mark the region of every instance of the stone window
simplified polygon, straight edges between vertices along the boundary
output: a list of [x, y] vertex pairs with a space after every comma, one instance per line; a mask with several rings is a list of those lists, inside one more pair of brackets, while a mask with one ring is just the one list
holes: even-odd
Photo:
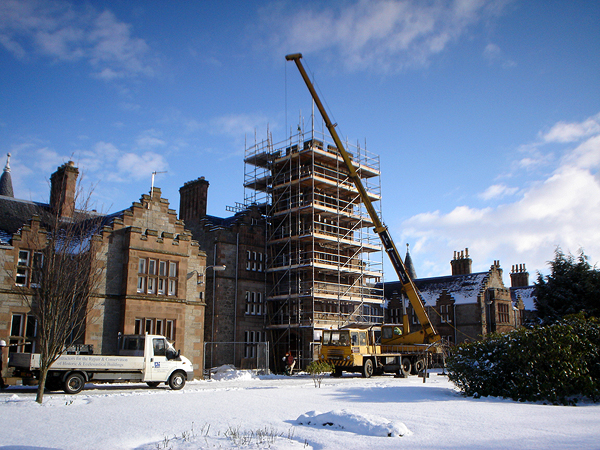
[[498, 319], [500, 323], [508, 323], [510, 322], [509, 309], [509, 305], [505, 303], [498, 303]]
[[137, 292], [142, 294], [157, 295], [162, 296], [166, 295], [173, 296], [177, 295], [177, 263], [173, 261], [155, 259], [151, 258], [139, 258], [138, 273]]
[[264, 266], [263, 264], [265, 257], [264, 253], [260, 252], [252, 251], [248, 250], [247, 252], [246, 271], [253, 271], [264, 272]]
[[9, 352], [15, 352], [20, 353], [22, 352], [31, 353], [35, 351], [35, 339], [37, 335], [37, 321], [34, 315], [17, 313], [12, 315], [11, 321], [10, 342]]
[[147, 318], [136, 318], [134, 321], [134, 334], [142, 335], [146, 333], [151, 334], [163, 335], [170, 341], [175, 341], [175, 320], [163, 318]]
[[443, 304], [441, 305], [440, 306], [440, 310], [441, 322], [444, 323], [452, 323], [451, 312], [451, 305], [447, 304]]
[[43, 254], [40, 252], [32, 252], [29, 250], [19, 250], [18, 257], [15, 280], [15, 284], [18, 286], [31, 287], [40, 287], [42, 272], [41, 270], [43, 265]]
[[255, 358], [257, 353], [256, 349], [258, 344], [262, 342], [266, 342], [266, 333], [258, 331], [245, 331], [244, 335], [245, 349], [244, 358]]
[[248, 315], [261, 315], [265, 313], [263, 305], [263, 296], [262, 292], [246, 291], [245, 297], [246, 301], [245, 314]]

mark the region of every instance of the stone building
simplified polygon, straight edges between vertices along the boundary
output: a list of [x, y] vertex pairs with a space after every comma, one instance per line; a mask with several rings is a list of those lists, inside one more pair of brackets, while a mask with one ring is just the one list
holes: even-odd
[[[476, 340], [492, 332], [505, 332], [520, 327], [526, 319], [526, 307], [523, 296], [531, 294], [533, 288], [528, 286], [528, 275], [524, 270], [524, 266], [520, 265], [521, 271], [515, 271], [515, 266], [511, 275], [512, 287], [505, 287], [502, 277], [503, 272], [498, 261], [494, 261], [489, 270], [484, 272], [472, 273], [472, 262], [467, 249], [455, 253], [451, 263], [452, 275], [429, 278], [416, 278], [408, 250], [406, 267], [412, 267], [414, 281], [425, 303], [431, 322], [444, 341], [450, 344]], [[388, 302], [386, 321], [393, 323], [402, 323], [403, 314], [408, 314], [410, 325], [416, 329], [420, 327], [411, 305], [406, 302], [401, 293], [401, 284], [397, 282], [384, 283], [384, 294]]]
[[130, 208], [108, 215], [78, 211], [75, 204], [79, 170], [70, 162], [61, 166], [51, 177], [50, 202], [46, 204], [17, 199], [7, 193], [13, 192], [4, 185], [11, 181], [4, 176], [0, 181], [0, 212], [0, 261], [3, 271], [0, 275], [0, 338], [10, 343], [9, 352], [37, 351], [37, 322], [21, 295], [37, 288], [36, 266], [43, 263], [39, 256], [39, 248], [34, 248], [32, 237], [47, 230], [51, 223], [49, 216], [58, 213], [63, 221], [76, 214], [90, 214], [100, 219], [103, 225], [99, 233], [94, 237], [96, 256], [103, 266], [102, 278], [94, 309], [88, 318], [82, 343], [93, 344], [95, 353], [111, 353], [116, 350], [118, 333], [131, 334], [151, 333], [164, 335], [193, 362], [198, 377], [202, 368], [205, 313], [204, 285], [198, 282], [205, 271], [206, 256], [169, 204], [168, 200], [161, 197], [161, 189], [153, 187], [151, 194], [144, 194]]
[[266, 280], [266, 252], [265, 247], [266, 223], [263, 206], [253, 205], [237, 209], [233, 216], [224, 219], [206, 214], [209, 182], [202, 177], [186, 183], [180, 189], [180, 217], [191, 232], [194, 239], [206, 253], [207, 268], [202, 278], [206, 294], [206, 324], [204, 339], [206, 343], [206, 369], [230, 363], [242, 368], [268, 368], [265, 323], [267, 309], [265, 300], [268, 287]]

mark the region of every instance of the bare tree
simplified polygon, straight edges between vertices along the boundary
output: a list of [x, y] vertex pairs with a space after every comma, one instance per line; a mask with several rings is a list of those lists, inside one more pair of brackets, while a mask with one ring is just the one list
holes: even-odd
[[[103, 275], [104, 265], [97, 257], [100, 246], [100, 232], [104, 216], [90, 211], [88, 207], [90, 197], [88, 194], [78, 209], [72, 208], [65, 216], [65, 211], [60, 208], [40, 209], [41, 226], [45, 231], [37, 233], [30, 245], [36, 249], [32, 278], [32, 287], [21, 291], [23, 297], [37, 320], [38, 328], [38, 345], [40, 356], [39, 382], [36, 401], [42, 403], [48, 373], [53, 363], [74, 343], [79, 343], [84, 335], [88, 323], [91, 318], [89, 313], [93, 309], [97, 299], [97, 292]], [[78, 184], [75, 201], [81, 196], [81, 188]]]

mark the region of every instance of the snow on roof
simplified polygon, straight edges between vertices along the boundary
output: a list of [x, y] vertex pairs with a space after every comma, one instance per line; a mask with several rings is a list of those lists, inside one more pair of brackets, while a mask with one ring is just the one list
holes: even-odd
[[[484, 287], [490, 272], [482, 272], [463, 275], [454, 275], [438, 277], [417, 279], [414, 282], [418, 289], [426, 305], [431, 306], [435, 306], [437, 300], [444, 290], [455, 300], [456, 304], [460, 304], [473, 303], [477, 301], [477, 296]], [[394, 291], [401, 292], [401, 284], [398, 280], [393, 282], [386, 282], [384, 285], [384, 294], [385, 298], [389, 299]]]
[[414, 280], [426, 304], [434, 306], [437, 299], [444, 290], [455, 300], [456, 304], [460, 304], [473, 303], [477, 301], [477, 296], [484, 287], [489, 274], [488, 272], [483, 272], [479, 273], [474, 273], [463, 275], [458, 275], [430, 278], [420, 279]]
[[512, 288], [510, 289], [512, 302], [517, 303], [519, 296], [524, 304], [526, 310], [532, 311], [535, 310], [535, 306], [534, 302], [535, 296], [535, 285], [529, 286]]

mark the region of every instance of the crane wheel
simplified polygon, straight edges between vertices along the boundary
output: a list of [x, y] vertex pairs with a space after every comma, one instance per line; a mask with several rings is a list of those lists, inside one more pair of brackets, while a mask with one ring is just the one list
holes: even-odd
[[362, 377], [365, 378], [370, 378], [373, 374], [374, 370], [373, 361], [370, 359], [366, 359], [363, 364], [362, 373]]
[[412, 364], [411, 360], [407, 357], [404, 358], [402, 358], [400, 366], [400, 371], [399, 369], [398, 374], [399, 376], [404, 378], [408, 377], [411, 373], [412, 368]]

